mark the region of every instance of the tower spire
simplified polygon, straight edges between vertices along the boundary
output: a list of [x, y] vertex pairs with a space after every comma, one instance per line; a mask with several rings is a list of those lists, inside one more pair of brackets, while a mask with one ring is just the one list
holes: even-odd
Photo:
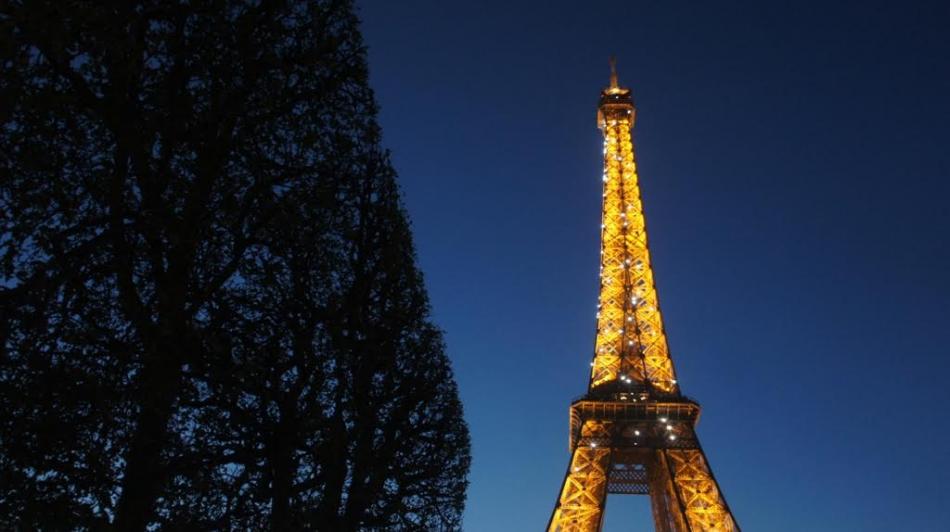
[[616, 71], [616, 56], [610, 56], [609, 60], [611, 72], [610, 79], [610, 88], [615, 89], [619, 88], [617, 72]]
[[610, 393], [618, 387], [628, 391], [636, 387], [652, 393], [679, 395], [679, 390], [668, 348], [654, 282], [631, 134], [635, 116], [635, 109], [630, 89], [618, 86], [614, 59], [611, 57], [611, 86], [602, 91], [598, 111], [598, 124], [604, 135], [603, 207], [601, 241], [601, 282], [597, 321], [597, 329], [589, 390]]

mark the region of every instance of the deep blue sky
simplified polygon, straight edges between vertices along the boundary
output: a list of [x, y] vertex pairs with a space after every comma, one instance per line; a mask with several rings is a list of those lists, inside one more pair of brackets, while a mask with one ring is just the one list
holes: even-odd
[[[567, 462], [568, 402], [585, 391], [594, 333], [599, 237], [601, 138], [595, 124], [596, 96], [608, 80], [607, 56], [617, 55], [621, 82], [633, 89], [638, 108], [635, 142], [660, 298], [681, 386], [705, 408], [698, 431], [717, 477], [740, 523], [747, 531], [944, 531], [950, 514], [946, 488], [950, 479], [950, 361], [947, 336], [950, 325], [950, 4], [913, 2], [527, 2], [359, 1], [385, 138], [399, 173], [437, 323], [445, 332], [473, 437], [473, 462], [464, 529], [474, 532], [541, 530], [549, 517]], [[646, 498], [614, 496], [608, 505], [608, 531], [645, 523]]]

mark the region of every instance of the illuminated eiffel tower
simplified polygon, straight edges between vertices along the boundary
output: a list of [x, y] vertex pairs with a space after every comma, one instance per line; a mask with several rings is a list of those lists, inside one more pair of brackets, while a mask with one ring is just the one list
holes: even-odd
[[667, 344], [653, 278], [631, 134], [636, 112], [630, 90], [619, 86], [612, 60], [610, 86], [602, 91], [597, 116], [598, 125], [604, 136], [603, 210], [600, 286], [595, 349], [587, 395], [573, 402], [570, 409], [570, 462], [547, 531], [601, 531], [607, 494], [650, 494], [656, 532], [736, 531], [740, 530], [712, 473], [694, 429], [700, 413], [700, 405], [681, 394]]

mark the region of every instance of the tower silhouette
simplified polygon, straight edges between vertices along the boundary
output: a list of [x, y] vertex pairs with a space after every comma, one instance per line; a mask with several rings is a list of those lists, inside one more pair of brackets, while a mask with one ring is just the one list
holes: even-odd
[[680, 393], [664, 330], [651, 265], [631, 134], [636, 112], [630, 89], [618, 85], [615, 66], [612, 59], [610, 85], [602, 91], [596, 120], [604, 136], [604, 172], [600, 282], [595, 349], [587, 394], [571, 403], [569, 445], [571, 457], [558, 499], [548, 525], [548, 532], [578, 532], [601, 531], [607, 494], [649, 494], [657, 532], [739, 531], [738, 526], [713, 475], [694, 429], [700, 413], [700, 405]]

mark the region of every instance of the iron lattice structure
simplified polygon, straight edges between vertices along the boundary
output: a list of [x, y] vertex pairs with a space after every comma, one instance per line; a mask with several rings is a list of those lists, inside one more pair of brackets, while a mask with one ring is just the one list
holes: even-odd
[[657, 532], [740, 531], [712, 473], [694, 430], [701, 410], [699, 404], [681, 394], [667, 344], [653, 276], [631, 134], [636, 112], [629, 88], [620, 87], [612, 64], [610, 86], [602, 91], [597, 120], [604, 137], [603, 211], [600, 286], [595, 349], [587, 395], [574, 401], [570, 409], [570, 462], [547, 531], [584, 532], [601, 531], [607, 494], [649, 494]]

